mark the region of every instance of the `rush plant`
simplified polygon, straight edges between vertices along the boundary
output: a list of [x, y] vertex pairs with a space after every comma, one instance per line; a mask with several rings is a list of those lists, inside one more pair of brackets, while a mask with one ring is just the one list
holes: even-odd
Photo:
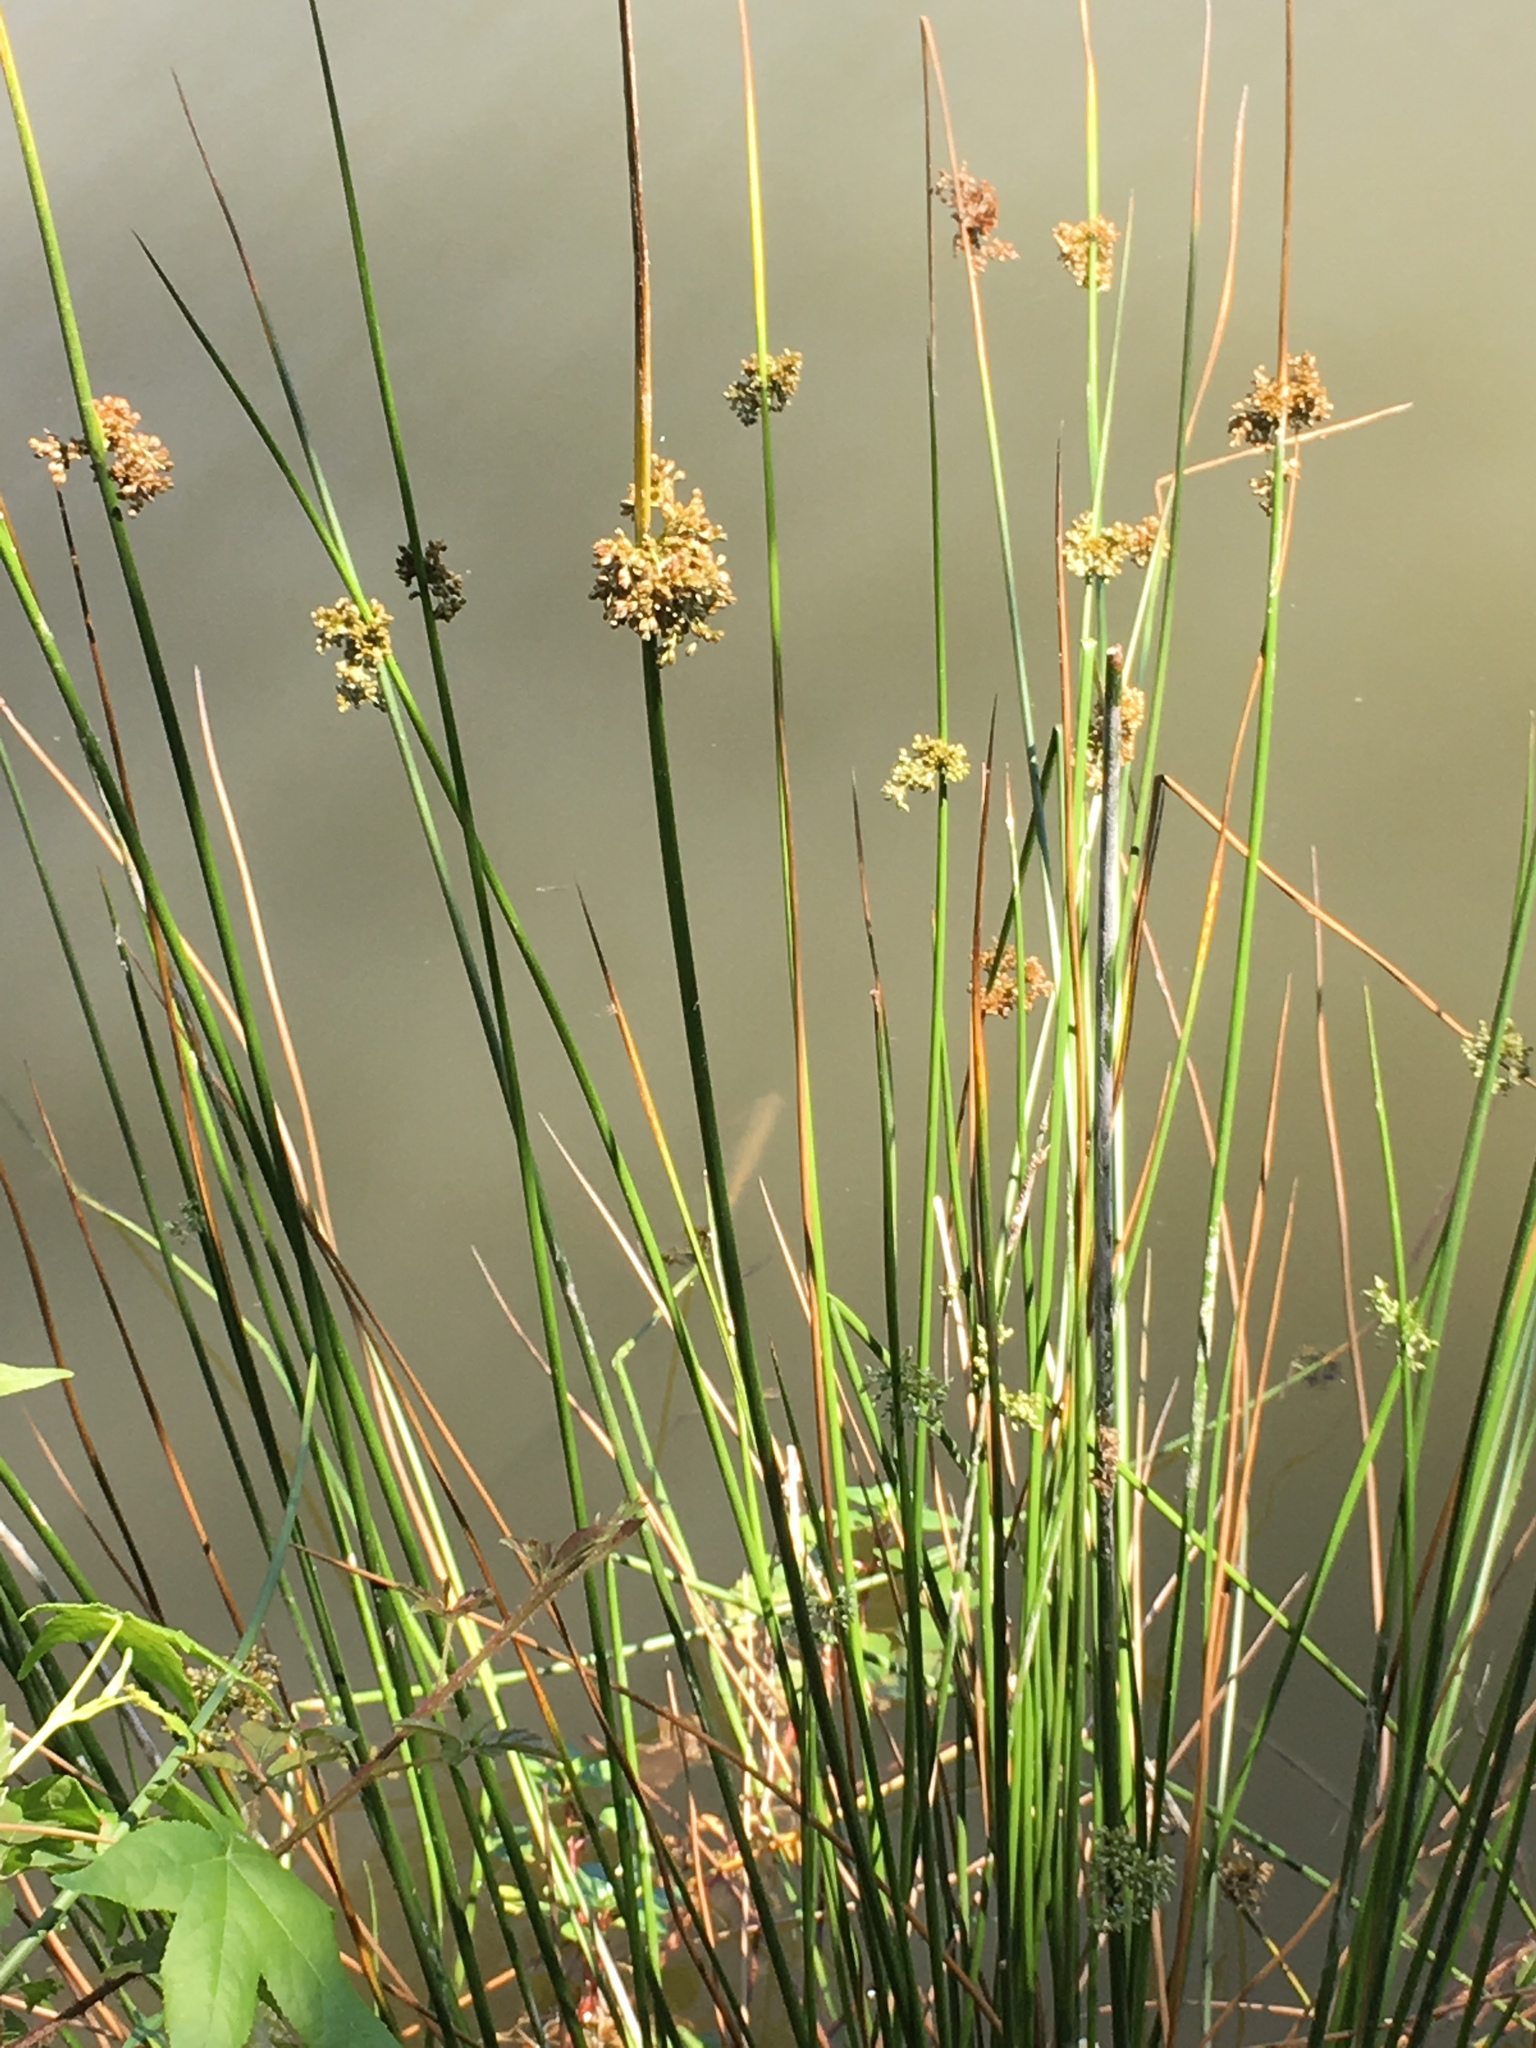
[[[591, 930], [632, 1087], [621, 1105], [545, 973], [500, 862], [461, 735], [448, 633], [466, 586], [419, 512], [317, 0], [309, 1], [372, 364], [397, 490], [405, 596], [392, 617], [356, 559], [246, 242], [218, 195], [286, 411], [269, 418], [180, 290], [149, 258], [324, 556], [332, 600], [309, 611], [344, 711], [377, 712], [419, 825], [515, 1161], [528, 1252], [528, 1301], [503, 1300], [559, 1422], [570, 1526], [547, 1544], [519, 1532], [397, 1345], [333, 1221], [319, 1139], [201, 685], [188, 697], [165, 657], [131, 522], [170, 486], [171, 456], [123, 398], [98, 392], [2, 20], [0, 54], [80, 432], [35, 443], [57, 489], [58, 533], [23, 536], [0, 507], [0, 557], [75, 748], [54, 751], [5, 709], [0, 766], [81, 1007], [137, 1200], [105, 1206], [68, 1166], [68, 1129], [37, 1112], [47, 1148], [227, 1619], [224, 1650], [183, 1633], [158, 1596], [155, 1513], [116, 1488], [59, 1350], [49, 1284], [5, 1181], [54, 1366], [0, 1382], [39, 1413], [61, 1377], [114, 1598], [55, 1535], [47, 1506], [0, 1461], [1, 1830], [13, 1914], [0, 1980], [11, 2041], [1019, 2046], [1485, 2040], [1536, 2022], [1536, 1916], [1523, 1860], [1531, 1789], [1536, 1603], [1522, 1519], [1535, 1413], [1536, 1177], [1510, 1232], [1506, 1280], [1462, 1372], [1477, 1379], [1450, 1490], [1427, 1491], [1452, 1297], [1495, 1096], [1530, 1084], [1525, 1044], [1509, 1019], [1536, 894], [1536, 777], [1526, 804], [1507, 948], [1475, 1034], [1265, 859], [1272, 734], [1283, 687], [1282, 598], [1314, 443], [1365, 421], [1335, 419], [1290, 318], [1292, 0], [1274, 374], [1261, 370], [1231, 407], [1225, 454], [1192, 460], [1232, 304], [1243, 133], [1235, 150], [1226, 270], [1213, 332], [1198, 332], [1211, 23], [1197, 97], [1183, 341], [1165, 474], [1133, 488], [1112, 467], [1131, 225], [1108, 218], [1099, 179], [1100, 112], [1088, 0], [1082, 0], [1087, 174], [1082, 219], [1055, 228], [1062, 290], [1081, 295], [1085, 412], [1055, 481], [1055, 643], [1030, 649], [989, 347], [987, 303], [1017, 251], [988, 180], [970, 169], [947, 93], [935, 33], [921, 22], [913, 91], [921, 89], [927, 202], [932, 711], [895, 754], [884, 794], [931, 838], [931, 887], [898, 913], [930, 940], [920, 1088], [899, 1090], [864, 817], [854, 811], [871, 980], [880, 1287], [846, 1291], [829, 1255], [793, 797], [776, 444], [805, 366], [772, 321], [748, 0], [738, 0], [754, 332], [723, 401], [760, 443], [766, 555], [726, 570], [703, 491], [657, 451], [640, 71], [631, 0], [616, 0], [633, 249], [633, 446], [613, 451], [624, 525], [599, 536], [592, 569], [600, 613], [633, 650], [689, 1099], [686, 1115], [663, 1112], [617, 975]], [[1349, 1339], [1287, 1371], [1276, 1354], [1295, 1204], [1275, 1213], [1273, 1167], [1289, 1009], [1257, 1076], [1252, 992], [1260, 897], [1274, 890], [1318, 935], [1319, 1056], [1346, 1275], [1347, 1212], [1323, 1021], [1323, 934], [1426, 1005], [1468, 1046], [1470, 1112], [1435, 1233], [1419, 1248], [1404, 1230], [1388, 1077], [1369, 1010], [1382, 1236], [1391, 1260], [1350, 1314]], [[668, 722], [693, 649], [720, 636], [733, 578], [762, 578], [764, 743], [772, 749], [797, 1162], [792, 1221], [773, 1218], [800, 1314], [791, 1358], [766, 1337], [766, 1310], [743, 1255]], [[1192, 476], [1243, 465], [1266, 517], [1251, 672], [1210, 696], [1228, 707], [1232, 766], [1211, 807], [1164, 771], [1185, 511]], [[993, 501], [1012, 693], [986, 736], [957, 732], [950, 688], [940, 453], [971, 407], [940, 404], [936, 337], [945, 293], [968, 317]], [[1360, 1440], [1310, 1569], [1293, 1587], [1265, 1585], [1254, 1557], [1251, 1510], [1267, 1414], [1342, 1360], [1354, 1385]], [[569, 1254], [573, 1215], [594, 1211], [692, 1405], [705, 1447], [684, 1491], [635, 1348], [599, 1346]], [[1358, 1757], [1322, 1864], [1265, 1820], [1287, 1705], [1325, 1700]], [[115, 1264], [136, 1255], [159, 1278], [217, 1424], [209, 1462], [186, 1463], [135, 1338]], [[175, 790], [170, 815], [148, 814], [115, 715], [88, 591], [116, 578]], [[537, 1134], [512, 986], [531, 986], [598, 1144], [607, 1185], [595, 1185]], [[1154, 857], [1170, 802], [1211, 830], [1197, 941], [1180, 977], [1157, 950]], [[37, 805], [72, 804], [112, 875], [101, 929], [74, 930], [32, 826]], [[1168, 1185], [1171, 1133], [1189, 1118], [1207, 1150], [1199, 1254], [1190, 1271], [1159, 1272], [1152, 1366], [1151, 1226], [1179, 1193]], [[1364, 1542], [1375, 1630], [1353, 1661], [1325, 1647], [1323, 1604], [1343, 1557]], [[44, 614], [28, 567], [50, 544], [75, 576], [88, 682]], [[200, 1503], [234, 1490], [264, 1562], [253, 1575], [220, 1559]], [[119, 960], [132, 1086], [87, 963]], [[190, 833], [195, 884], [172, 888], [164, 848]], [[1088, 505], [1072, 512], [1063, 477], [1086, 472]], [[1260, 1115], [1258, 1157], [1245, 1166], [1245, 1111]], [[1220, 1044], [1208, 1096], [1194, 1048]]]

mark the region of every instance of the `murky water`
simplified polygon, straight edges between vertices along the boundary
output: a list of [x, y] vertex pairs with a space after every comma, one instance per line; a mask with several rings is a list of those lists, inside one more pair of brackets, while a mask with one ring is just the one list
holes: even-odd
[[[97, 390], [125, 392], [175, 451], [177, 489], [134, 533], [187, 692], [200, 668], [328, 1151], [345, 1246], [414, 1363], [472, 1428], [486, 1476], [528, 1528], [563, 1523], [539, 1390], [475, 1270], [476, 1246], [515, 1295], [522, 1281], [511, 1149], [385, 728], [371, 715], [337, 718], [309, 611], [337, 594], [319, 551], [131, 239], [151, 245], [266, 404], [276, 407], [241, 283], [179, 112], [179, 75], [249, 239], [364, 574], [387, 603], [398, 531], [315, 69], [300, 5], [23, 0], [9, 11], [72, 267]], [[1532, 680], [1531, 494], [1523, 400], [1536, 287], [1522, 228], [1535, 151], [1524, 87], [1536, 59], [1536, 18], [1509, 0], [1467, 13], [1403, 0], [1300, 4], [1294, 345], [1316, 350], [1341, 416], [1411, 400], [1414, 409], [1319, 449], [1307, 462], [1283, 646], [1270, 857], [1300, 883], [1315, 847], [1327, 902], [1473, 1024], [1492, 1004], [1517, 837]], [[685, 1117], [632, 649], [589, 604], [590, 546], [629, 480], [628, 245], [613, 8], [579, 0], [554, 7], [346, 0], [327, 14], [426, 529], [469, 572], [470, 606], [451, 634], [484, 829], [603, 1072], [623, 1091], [576, 892], [580, 887], [611, 954], [662, 1101]], [[783, 0], [757, 20], [776, 344], [804, 352], [805, 381], [780, 437], [789, 682], [833, 1251], [872, 1283], [876, 1255], [874, 1108], [851, 830], [850, 776], [869, 798], [871, 867], [886, 960], [909, 1035], [897, 1042], [909, 1083], [919, 1060], [925, 827], [873, 802], [931, 701], [923, 395], [923, 171], [917, 21], [889, 0]], [[668, 689], [719, 1081], [733, 1140], [762, 1146], [762, 1171], [792, 1207], [756, 450], [720, 400], [751, 335], [734, 10], [696, 0], [641, 0], [642, 96], [657, 296], [658, 426], [728, 529], [739, 602], [724, 645], [680, 669]], [[1050, 229], [1082, 212], [1081, 49], [1068, 0], [934, 6], [962, 153], [996, 185], [1020, 259], [986, 280], [1030, 651], [1043, 707], [1054, 684], [1050, 566], [1055, 448], [1061, 436], [1071, 501], [1082, 498], [1080, 300], [1055, 261]], [[1169, 461], [1202, 10], [1103, 4], [1096, 25], [1103, 91], [1105, 209], [1135, 216], [1110, 511], [1136, 519]], [[1162, 765], [1215, 802], [1258, 629], [1266, 532], [1243, 479], [1231, 469], [1192, 486], [1177, 657]], [[1280, 68], [1279, 6], [1217, 8], [1206, 183], [1205, 323], [1215, 308], [1233, 126], [1249, 86], [1247, 188], [1237, 306], [1196, 448], [1223, 449], [1225, 408], [1273, 360]], [[80, 1177], [106, 1200], [132, 1200], [89, 1053], [10, 815], [0, 820], [8, 886], [0, 893], [0, 1089], [33, 1133], [31, 1083]], [[61, 622], [70, 595], [31, 434], [73, 424], [18, 165], [0, 150], [0, 478], [50, 608]], [[945, 275], [943, 380], [956, 729], [975, 752], [995, 698], [1011, 701], [1004, 619], [958, 277]], [[1298, 975], [1281, 1184], [1303, 1180], [1284, 1346], [1336, 1342], [1342, 1322], [1315, 1075], [1310, 925], [1265, 898], [1254, 1073], [1262, 1071], [1286, 975]], [[1453, 1035], [1377, 980], [1411, 1214], [1427, 1222], [1470, 1097]], [[5, 1137], [91, 1409], [155, 1470], [47, 1164], [9, 1120]], [[1311, 1502], [1331, 1488], [1350, 1433], [1341, 1387], [1286, 1403], [1272, 1516], [1277, 1576], [1314, 1553]], [[1335, 1076], [1354, 1181], [1358, 1283], [1385, 1261], [1354, 956], [1328, 955]], [[27, 791], [90, 953], [93, 985], [120, 1023], [122, 1004], [94, 871], [101, 856], [30, 767]], [[583, 1200], [550, 1150], [551, 1176], [606, 1342], [644, 1319]], [[1501, 1104], [1470, 1276], [1485, 1291], [1503, 1258], [1511, 1192], [1524, 1170], [1533, 1106]], [[1188, 955], [1207, 829], [1174, 807], [1160, 857], [1156, 924], [1175, 969]], [[98, 600], [142, 805], [168, 792], [97, 534]], [[1158, 1243], [1161, 1370], [1179, 1371], [1191, 1323], [1187, 1229], [1176, 1215]], [[41, 664], [3, 611], [3, 694], [44, 739], [63, 732]], [[584, 1159], [581, 1115], [534, 1011], [520, 993], [532, 1094]], [[0, 1357], [41, 1356], [40, 1335], [15, 1250], [1, 1250]], [[1162, 1043], [1154, 990], [1144, 989], [1145, 1042]], [[774, 1257], [753, 1195], [752, 1256]], [[159, 835], [172, 873], [187, 874], [172, 835]]]

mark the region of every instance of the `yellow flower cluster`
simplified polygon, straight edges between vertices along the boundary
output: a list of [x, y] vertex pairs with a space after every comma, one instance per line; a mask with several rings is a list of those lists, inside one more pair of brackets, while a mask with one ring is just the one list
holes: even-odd
[[[670, 459], [653, 458], [653, 503], [661, 522], [661, 532], [632, 538], [621, 530], [594, 543], [595, 582], [590, 596], [601, 603], [605, 620], [612, 627], [629, 626], [642, 640], [654, 643], [660, 664], [674, 663], [681, 647], [691, 654], [699, 641], [719, 641], [722, 631], [708, 624], [714, 613], [736, 601], [724, 556], [715, 554], [713, 542], [725, 538], [724, 529], [711, 522], [698, 489], [685, 501], [675, 491], [685, 474]], [[620, 508], [633, 513], [633, 489]]]
[[1106, 217], [1097, 216], [1075, 223], [1063, 221], [1054, 226], [1053, 235], [1062, 263], [1077, 284], [1084, 289], [1088, 289], [1091, 257], [1097, 253], [1096, 287], [1101, 293], [1110, 290], [1113, 284], [1115, 247], [1120, 235], [1120, 229]]
[[311, 614], [317, 631], [316, 652], [323, 654], [336, 649], [340, 656], [336, 663], [338, 709], [344, 712], [365, 703], [377, 705], [381, 702], [381, 669], [393, 651], [389, 629], [394, 620], [377, 599], [370, 600], [368, 616], [351, 597], [343, 597], [333, 605], [320, 607]]
[[1095, 528], [1091, 512], [1083, 512], [1067, 527], [1062, 544], [1063, 559], [1069, 572], [1084, 579], [1102, 581], [1119, 575], [1128, 559], [1140, 567], [1148, 566], [1156, 544], [1159, 528], [1157, 514], [1150, 514], [1134, 525], [1119, 520], [1102, 529]]
[[927, 735], [914, 735], [911, 749], [901, 748], [890, 776], [882, 788], [882, 795], [904, 811], [909, 808], [908, 797], [915, 792], [929, 792], [944, 784], [957, 783], [970, 773], [970, 765], [964, 746]]
[[[1531, 1078], [1533, 1048], [1510, 1019], [1506, 1023], [1496, 1060], [1497, 1072], [1494, 1087], [1494, 1094], [1503, 1094]], [[1481, 1078], [1489, 1059], [1492, 1046], [1492, 1030], [1487, 1020], [1481, 1020], [1478, 1032], [1463, 1040], [1463, 1051], [1475, 1076]]]

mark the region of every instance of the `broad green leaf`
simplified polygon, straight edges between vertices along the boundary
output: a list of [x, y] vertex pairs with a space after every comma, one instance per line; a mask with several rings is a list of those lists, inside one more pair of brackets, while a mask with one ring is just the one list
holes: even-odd
[[264, 1928], [245, 1908], [245, 1889], [228, 1852], [197, 1868], [183, 1907], [177, 1913], [164, 1955], [161, 1974], [167, 2032], [172, 2048], [190, 2048], [196, 2042], [209, 2048], [244, 2048], [254, 2022]]
[[170, 2048], [243, 2048], [254, 2022], [258, 1982], [264, 1980], [273, 2000], [309, 2048], [392, 2048], [392, 2036], [358, 1999], [340, 1961], [332, 1913], [322, 1900], [267, 1850], [222, 1819], [205, 1828], [174, 1821], [150, 1822], [107, 1849], [74, 1883], [77, 1890], [142, 1910], [163, 1910], [176, 1915], [161, 1971]]
[[170, 1696], [190, 1715], [196, 1702], [184, 1668], [190, 1659], [219, 1665], [223, 1661], [185, 1634], [99, 1603], [46, 1603], [28, 1610], [30, 1618], [49, 1616], [17, 1674], [24, 1679], [44, 1654], [65, 1642], [87, 1643], [100, 1639], [118, 1623], [117, 1647], [132, 1651], [137, 1672]]
[[0, 1363], [0, 1397], [20, 1393], [73, 1376], [67, 1369], [56, 1367], [24, 1367]]
[[211, 1830], [186, 1821], [157, 1821], [134, 1830], [106, 1848], [74, 1882], [74, 1889], [93, 1896], [106, 1897], [135, 1910], [181, 1911], [202, 1869], [225, 1856], [224, 1842]]

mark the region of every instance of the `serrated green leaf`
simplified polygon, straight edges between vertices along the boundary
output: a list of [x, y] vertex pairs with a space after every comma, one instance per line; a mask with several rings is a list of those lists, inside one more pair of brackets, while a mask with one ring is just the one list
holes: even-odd
[[243, 2048], [253, 2026], [258, 1982], [265, 1981], [269, 1994], [309, 2048], [392, 2048], [392, 2036], [357, 1998], [340, 1960], [332, 1914], [326, 1904], [266, 1849], [220, 1818], [207, 1828], [171, 1821], [150, 1822], [108, 1849], [74, 1883], [76, 1889], [143, 1910], [161, 1910], [176, 1914], [161, 1971], [170, 2048]]
[[142, 1676], [168, 1694], [190, 1715], [196, 1702], [186, 1674], [187, 1660], [220, 1663], [214, 1654], [183, 1633], [99, 1603], [46, 1603], [29, 1610], [29, 1617], [47, 1616], [38, 1638], [24, 1660], [17, 1676], [25, 1678], [43, 1655], [65, 1642], [86, 1643], [100, 1639], [118, 1623], [117, 1647], [133, 1652], [135, 1667]]
[[74, 1376], [67, 1369], [56, 1367], [24, 1367], [0, 1363], [0, 1398], [19, 1393]]

